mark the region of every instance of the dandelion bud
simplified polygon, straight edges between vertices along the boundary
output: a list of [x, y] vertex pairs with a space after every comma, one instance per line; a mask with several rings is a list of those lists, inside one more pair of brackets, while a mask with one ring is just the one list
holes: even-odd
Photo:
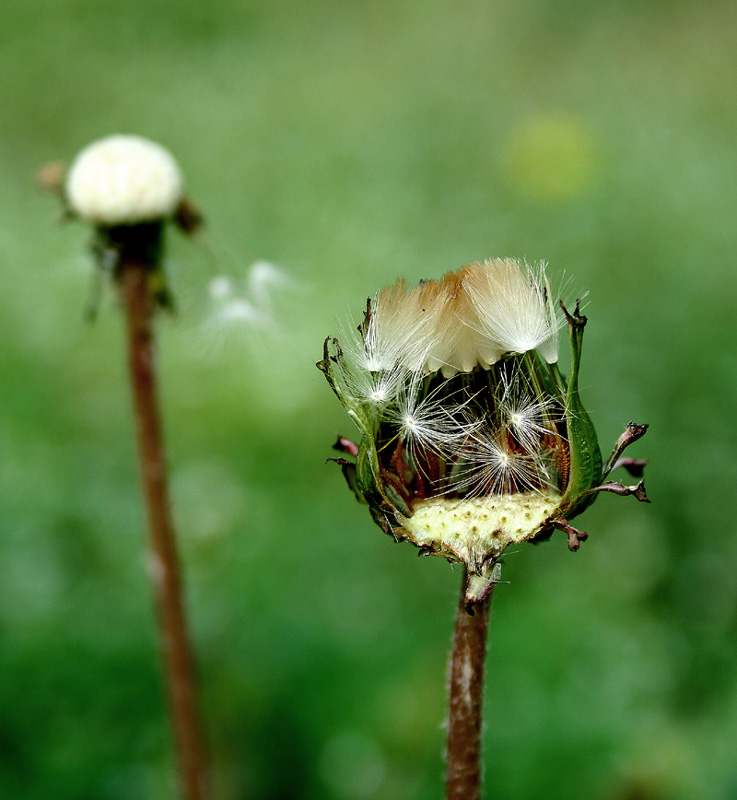
[[70, 168], [66, 181], [66, 195], [71, 211], [79, 217], [97, 225], [106, 226], [131, 225], [173, 217], [182, 197], [182, 178], [180, 170], [172, 155], [162, 146], [142, 137], [129, 135], [114, 135], [92, 143], [78, 154]]
[[[575, 551], [588, 534], [571, 527], [569, 520], [582, 512], [602, 490], [647, 499], [642, 484], [629, 488], [607, 480], [612, 458], [604, 469], [597, 435], [579, 397], [579, 371], [585, 318], [578, 311], [557, 313], [543, 267], [534, 269], [513, 259], [498, 259], [470, 265], [409, 290], [402, 281], [379, 292], [368, 305], [356, 339], [341, 345], [337, 339], [327, 338], [319, 367], [357, 427], [361, 437], [357, 447], [342, 437], [340, 451], [356, 459], [336, 458], [358, 499], [368, 504], [375, 521], [396, 540], [413, 542], [423, 555], [434, 554], [466, 565], [469, 576], [467, 602], [477, 602], [493, 580], [494, 568], [508, 545], [548, 538], [555, 528], [567, 533], [569, 547]], [[566, 380], [558, 368], [558, 332], [567, 323], [572, 354], [570, 377]]]

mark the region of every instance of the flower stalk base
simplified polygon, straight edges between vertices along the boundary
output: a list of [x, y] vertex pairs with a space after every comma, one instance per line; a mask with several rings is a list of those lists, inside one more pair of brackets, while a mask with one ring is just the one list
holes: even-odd
[[[464, 574], [457, 612], [450, 666], [449, 689], [449, 710], [446, 755], [446, 800], [480, 800], [482, 780], [481, 759], [482, 718], [484, 669], [487, 643], [487, 634], [493, 584], [483, 600], [468, 607], [466, 595], [467, 575]], [[494, 578], [498, 581], [499, 569], [497, 564], [494, 571]]]

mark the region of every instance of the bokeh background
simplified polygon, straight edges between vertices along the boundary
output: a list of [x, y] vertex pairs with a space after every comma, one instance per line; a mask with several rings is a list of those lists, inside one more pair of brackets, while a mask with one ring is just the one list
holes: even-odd
[[[315, 366], [324, 336], [341, 331], [375, 289], [403, 274], [412, 282], [491, 255], [544, 259], [569, 298], [589, 290], [583, 392], [606, 450], [629, 419], [652, 424], [633, 455], [648, 456], [651, 505], [604, 495], [581, 522], [592, 537], [574, 556], [562, 537], [510, 553], [494, 601], [486, 699], [485, 773], [489, 796], [511, 800], [726, 800], [737, 797], [737, 601], [735, 511], [737, 79], [734, 2], [541, 0], [196, 2], [153, 0], [2, 0], [0, 57], [0, 796], [22, 800], [129, 800], [176, 797], [148, 581], [120, 316], [108, 289], [92, 327], [82, 320], [93, 273], [81, 224], [57, 225], [58, 204], [34, 185], [35, 169], [111, 132], [140, 133], [169, 146], [184, 167], [190, 192], [210, 221], [202, 243], [170, 235], [169, 265], [180, 314], [160, 320], [160, 363], [175, 503], [218, 800], [422, 800], [441, 797], [445, 670], [461, 571], [386, 538], [347, 491], [338, 469], [324, 463], [336, 433], [353, 431]], [[274, 329], [212, 328], [207, 283], [219, 272], [241, 281], [259, 258], [277, 264], [291, 280], [275, 297]]]

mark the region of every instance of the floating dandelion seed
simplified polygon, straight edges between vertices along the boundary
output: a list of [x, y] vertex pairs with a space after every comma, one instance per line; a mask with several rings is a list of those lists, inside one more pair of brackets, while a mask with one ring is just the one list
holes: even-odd
[[262, 260], [256, 262], [249, 268], [246, 283], [248, 295], [256, 306], [267, 309], [272, 309], [275, 294], [290, 287], [291, 281], [283, 271], [272, 263]]
[[211, 299], [217, 302], [222, 302], [232, 295], [234, 290], [232, 282], [227, 276], [217, 276], [210, 281], [209, 287], [209, 294]]
[[286, 274], [276, 266], [266, 261], [257, 261], [248, 270], [243, 280], [237, 281], [228, 276], [220, 275], [211, 280], [208, 289], [210, 309], [204, 324], [205, 337], [212, 349], [230, 344], [249, 345], [261, 334], [268, 331], [274, 332], [278, 327], [274, 310], [276, 299], [293, 284]]
[[262, 326], [269, 322], [268, 315], [244, 298], [234, 297], [223, 303], [217, 314], [217, 320], [222, 326], [233, 325], [247, 325]]

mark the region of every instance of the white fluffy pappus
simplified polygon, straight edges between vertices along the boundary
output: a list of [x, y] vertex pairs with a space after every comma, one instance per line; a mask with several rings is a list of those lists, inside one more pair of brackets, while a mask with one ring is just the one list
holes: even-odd
[[497, 401], [501, 424], [507, 428], [517, 443], [525, 450], [533, 452], [539, 448], [542, 437], [548, 434], [559, 436], [555, 423], [556, 419], [556, 412], [553, 398], [546, 395], [535, 396], [528, 388], [527, 383], [523, 375], [518, 370], [514, 375], [502, 375], [501, 386], [502, 391]]
[[94, 142], [82, 150], [73, 161], [66, 178], [65, 192], [71, 211], [81, 218], [94, 224], [110, 226], [135, 224], [169, 218], [173, 214], [182, 197], [183, 177], [177, 163], [169, 151], [160, 145], [143, 137], [131, 135], [113, 135]]
[[257, 306], [272, 309], [274, 296], [284, 289], [292, 288], [292, 280], [279, 268], [270, 262], [264, 260], [260, 260], [253, 263], [248, 271], [246, 286], [246, 291]]
[[488, 260], [467, 272], [465, 287], [470, 301], [476, 311], [482, 332], [495, 342], [504, 353], [524, 353], [536, 349], [548, 363], [558, 362], [558, 334], [564, 322], [555, 312], [550, 289], [545, 273], [545, 265], [540, 263], [535, 270], [526, 263], [509, 258]]
[[398, 366], [414, 371], [421, 369], [434, 342], [435, 333], [432, 327], [432, 315], [427, 313], [420, 294], [416, 290], [408, 291], [404, 280], [400, 280], [376, 294], [371, 306], [368, 321], [364, 324], [363, 339], [363, 361], [365, 368], [372, 372], [393, 369]]
[[450, 378], [459, 372], [464, 373], [471, 372], [478, 364], [485, 368], [496, 362], [501, 356], [501, 351], [496, 343], [483, 334], [468, 299], [465, 287], [465, 275], [473, 265], [447, 275], [440, 281], [425, 281], [414, 290], [423, 311], [427, 316], [431, 337], [427, 344], [427, 353], [424, 363], [425, 372], [441, 372], [445, 378]]
[[441, 371], [446, 379], [460, 372], [470, 372], [479, 362], [486, 366], [497, 361], [501, 354], [497, 346], [480, 333], [478, 323], [474, 326], [467, 323], [468, 303], [460, 283], [460, 273], [452, 273], [440, 281], [424, 281], [412, 290], [407, 289], [405, 282], [401, 280], [379, 292], [374, 299], [368, 327], [365, 334], [366, 362], [369, 369], [385, 369], [398, 362], [413, 372], [426, 373]]
[[377, 368], [376, 353], [372, 350], [370, 342], [375, 341], [371, 335], [367, 335], [352, 321], [340, 324], [341, 330], [337, 368], [334, 376], [341, 386], [346, 395], [356, 402], [379, 410], [394, 400], [400, 388], [411, 377], [411, 373], [395, 358], [391, 367], [388, 358], [382, 363], [388, 364], [386, 368]]
[[445, 396], [445, 387], [441, 385], [423, 396], [421, 383], [414, 379], [401, 388], [392, 404], [388, 406], [383, 415], [383, 420], [395, 426], [399, 436], [417, 464], [424, 450], [445, 459], [464, 446], [475, 434], [483, 423], [481, 420], [473, 420], [467, 413], [468, 399], [462, 402], [455, 402]]
[[463, 452], [464, 465], [454, 481], [456, 490], [469, 489], [472, 497], [495, 494], [505, 494], [521, 491], [538, 491], [541, 484], [547, 486], [547, 472], [539, 468], [539, 461], [534, 455], [516, 452], [510, 447], [504, 429], [497, 431], [484, 431], [474, 436]]
[[477, 366], [487, 369], [508, 353], [517, 354], [537, 350], [545, 361], [552, 364], [558, 360], [558, 333], [565, 321], [556, 314], [543, 263], [535, 268], [513, 259], [495, 259], [470, 264], [437, 280], [424, 281], [410, 291], [402, 279], [378, 293], [373, 302], [364, 338], [366, 368], [372, 371], [390, 369], [398, 363], [410, 370], [427, 373], [440, 372], [447, 378], [472, 371]]
[[343, 375], [347, 392], [354, 400], [378, 409], [382, 409], [395, 401], [402, 387], [410, 377], [407, 371], [399, 365], [392, 369], [372, 372], [358, 366], [346, 365]]

